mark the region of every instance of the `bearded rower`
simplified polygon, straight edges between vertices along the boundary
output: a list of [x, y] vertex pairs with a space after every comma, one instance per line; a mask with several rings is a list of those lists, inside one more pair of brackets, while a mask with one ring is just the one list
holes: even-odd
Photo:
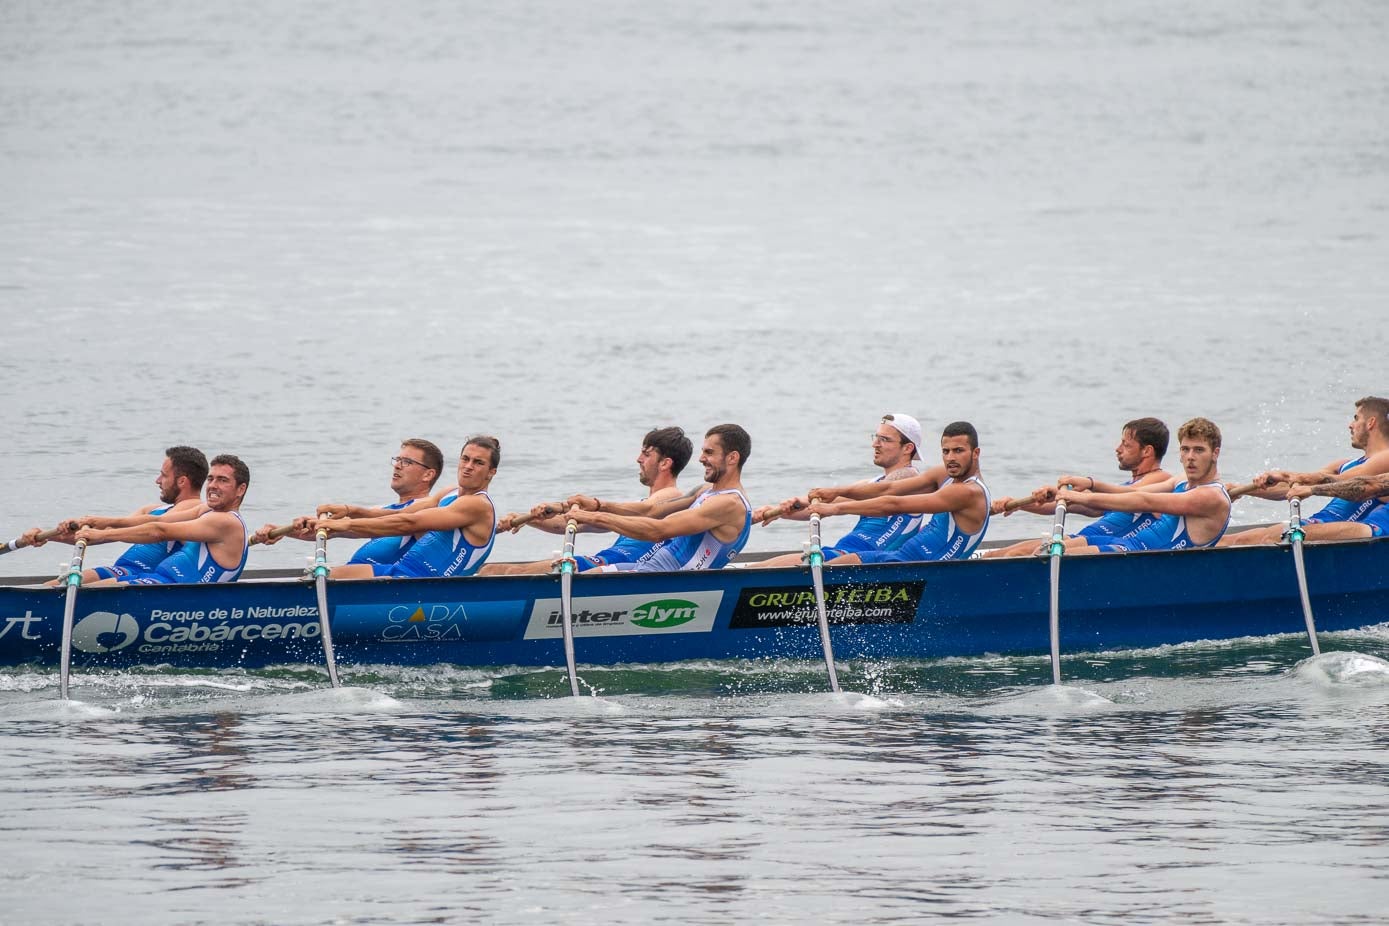
[[721, 424], [707, 430], [699, 459], [704, 468], [705, 484], [699, 489], [678, 499], [661, 502], [617, 503], [602, 501], [589, 496], [572, 496], [567, 517], [581, 525], [588, 525], [652, 543], [652, 548], [635, 562], [600, 566], [603, 571], [684, 571], [722, 568], [744, 547], [751, 529], [751, 507], [741, 485], [741, 471], [751, 452], [750, 435], [737, 424]]
[[174, 554], [164, 559], [151, 572], [101, 580], [92, 584], [204, 584], [232, 582], [239, 578], [246, 564], [248, 532], [239, 511], [249, 484], [250, 475], [247, 465], [234, 455], [219, 455], [210, 462], [206, 485], [206, 509], [190, 520], [172, 521], [166, 516], [132, 527], [106, 528], [84, 527], [77, 531], [76, 539], [92, 544], [112, 542], [143, 543], [180, 542], [181, 546]]
[[991, 500], [980, 474], [980, 450], [976, 428], [967, 421], [954, 421], [943, 429], [940, 445], [942, 463], [913, 478], [840, 487], [812, 489], [806, 496], [813, 501], [808, 512], [825, 516], [845, 515], [884, 516], [907, 513], [932, 516], [914, 536], [896, 550], [879, 550], [850, 553], [835, 559], [831, 566], [871, 563], [937, 561], [967, 558], [982, 539], [989, 523]]
[[[208, 461], [200, 450], [185, 445], [167, 448], [155, 483], [159, 491], [160, 503], [145, 506], [122, 517], [85, 516], [63, 519], [53, 540], [71, 544], [77, 539], [75, 530], [69, 529], [71, 525], [105, 528], [134, 527], [163, 517], [170, 522], [195, 518], [202, 509], [201, 490], [208, 474]], [[81, 578], [84, 584], [103, 579], [124, 579], [153, 572], [161, 562], [176, 552], [180, 545], [177, 541], [138, 543], [124, 551], [112, 566], [100, 566], [85, 570]], [[37, 527], [21, 536], [21, 546], [41, 546], [44, 542]]]
[[[677, 499], [682, 495], [677, 484], [677, 478], [688, 462], [693, 452], [692, 443], [681, 427], [668, 427], [649, 431], [643, 438], [641, 450], [636, 458], [639, 482], [649, 489], [645, 502], [656, 503]], [[594, 554], [574, 557], [579, 572], [622, 563], [634, 563], [653, 548], [652, 542], [620, 535], [613, 544]], [[539, 574], [551, 571], [554, 565], [553, 558], [534, 562], [486, 565], [480, 570], [481, 575]], [[537, 505], [524, 524], [552, 533], [563, 534], [569, 519], [564, 514], [548, 515], [549, 505]], [[521, 528], [516, 523], [523, 516], [514, 513], [506, 516], [498, 524], [498, 531], [515, 531]], [[597, 532], [595, 528], [587, 527], [584, 532]]]

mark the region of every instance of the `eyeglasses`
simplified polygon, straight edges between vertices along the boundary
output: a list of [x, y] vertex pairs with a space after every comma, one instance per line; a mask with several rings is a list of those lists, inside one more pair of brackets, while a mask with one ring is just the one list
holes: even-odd
[[430, 468], [427, 464], [404, 456], [393, 456], [390, 461], [395, 465], [402, 466], [406, 464], [411, 464], [425, 468]]
[[870, 437], [873, 444], [900, 444], [904, 442], [900, 439], [883, 436], [875, 433]]

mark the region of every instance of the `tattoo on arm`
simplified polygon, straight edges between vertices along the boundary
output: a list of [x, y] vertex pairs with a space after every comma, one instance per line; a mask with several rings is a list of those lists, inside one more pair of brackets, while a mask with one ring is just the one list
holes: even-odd
[[1389, 492], [1389, 477], [1380, 476], [1378, 477], [1354, 477], [1345, 480], [1319, 484], [1312, 492], [1316, 495], [1337, 498], [1352, 501], [1361, 501]]

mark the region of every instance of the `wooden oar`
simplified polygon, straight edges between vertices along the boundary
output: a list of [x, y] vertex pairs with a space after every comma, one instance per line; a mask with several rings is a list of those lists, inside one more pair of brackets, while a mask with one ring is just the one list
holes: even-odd
[[573, 575], [577, 565], [574, 556], [575, 537], [578, 526], [575, 520], [569, 519], [566, 525], [563, 552], [559, 565], [561, 592], [561, 608], [563, 640], [567, 671], [571, 690], [571, 696], [577, 697], [579, 693], [576, 670], [573, 635], [572, 592]]
[[[69, 521], [65, 525], [40, 533], [37, 538], [39, 542], [45, 542], [64, 532], [75, 531], [79, 525], [77, 521]], [[24, 542], [22, 536], [0, 544], [0, 555], [32, 545]]]
[[[563, 513], [567, 510], [567, 506], [562, 502], [557, 503], [544, 503], [543, 508], [543, 517], [549, 517]], [[529, 511], [516, 516], [512, 520], [512, 527], [513, 529], [524, 525], [538, 517]]]
[[1233, 500], [1253, 492], [1260, 488], [1253, 482], [1237, 485], [1228, 491], [1229, 497]]
[[[275, 528], [267, 534], [270, 539], [280, 539], [293, 533], [295, 529], [292, 524]], [[248, 541], [248, 545], [253, 545], [265, 542], [258, 538], [253, 537]]]
[[837, 678], [831, 640], [829, 632], [822, 572], [824, 559], [821, 543], [821, 516], [813, 513], [810, 517], [810, 543], [807, 552], [807, 558], [811, 573], [817, 611], [817, 619], [824, 658], [832, 692], [837, 693], [841, 691]]
[[1050, 644], [1053, 679], [1053, 684], [1057, 685], [1061, 683], [1060, 667], [1059, 626], [1059, 580], [1061, 560], [1064, 553], [1065, 534], [1064, 528], [1067, 511], [1067, 504], [1063, 498], [1056, 502], [1055, 516], [1051, 540], [1048, 549], [1050, 561], [1050, 588], [1049, 611]]
[[326, 580], [330, 572], [326, 556], [326, 542], [328, 531], [320, 526], [315, 535], [316, 541], [315, 560], [312, 572], [315, 583], [321, 635], [326, 664], [332, 687], [337, 688], [341, 686], [337, 672], [334, 649], [331, 634], [329, 612], [327, 603]]
[[1300, 508], [1300, 500], [1296, 498], [1289, 498], [1290, 514], [1288, 537], [1291, 543], [1302, 610], [1311, 647], [1314, 656], [1320, 656], [1320, 651], [1315, 624], [1308, 591], [1302, 545], [1304, 537]]
[[64, 579], [65, 590], [65, 602], [62, 629], [60, 659], [60, 694], [62, 699], [69, 700], [70, 661], [76, 596], [82, 581], [83, 561], [87, 544], [86, 540], [78, 540], [75, 545], [74, 553]]
[[1036, 501], [1030, 495], [1010, 500], [1002, 509], [1003, 513], [1007, 514], [1021, 509]]

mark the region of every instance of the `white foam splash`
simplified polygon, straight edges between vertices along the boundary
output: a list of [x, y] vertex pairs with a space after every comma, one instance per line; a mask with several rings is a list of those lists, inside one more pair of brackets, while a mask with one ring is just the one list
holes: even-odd
[[1306, 659], [1294, 666], [1291, 673], [1294, 677], [1324, 686], [1389, 687], [1389, 662], [1374, 656], [1352, 651], [1338, 651], [1323, 654]]
[[1032, 714], [1051, 715], [1076, 713], [1107, 709], [1115, 706], [1114, 702], [1093, 691], [1066, 685], [1045, 685], [1020, 692], [986, 708], [982, 712], [988, 714]]

